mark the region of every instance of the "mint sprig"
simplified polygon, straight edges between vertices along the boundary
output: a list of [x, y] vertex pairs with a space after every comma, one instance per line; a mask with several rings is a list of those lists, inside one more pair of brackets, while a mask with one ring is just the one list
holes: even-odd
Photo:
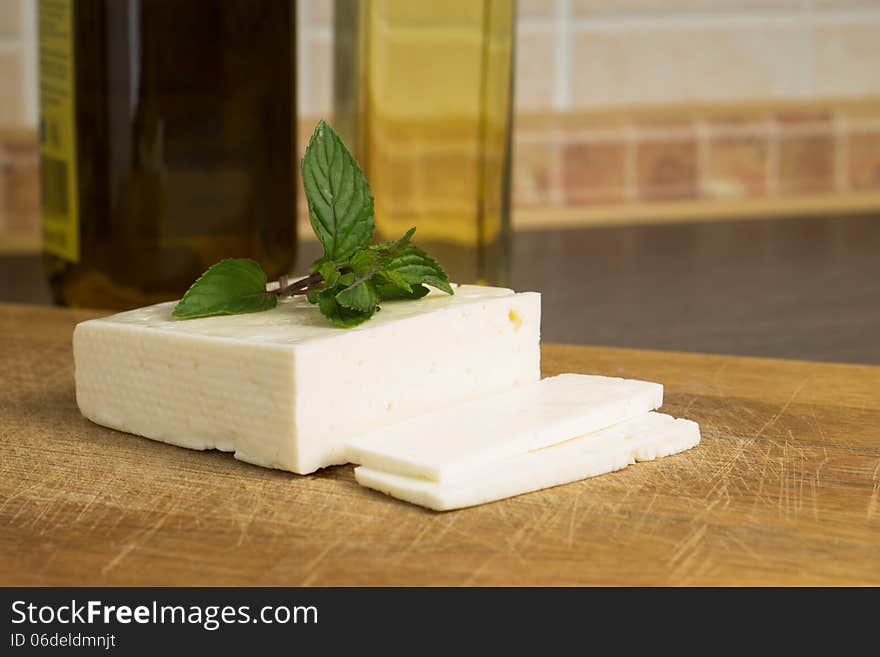
[[301, 170], [311, 226], [324, 248], [324, 261], [343, 262], [354, 254], [359, 248], [369, 244], [374, 232], [373, 199], [370, 188], [360, 167], [342, 140], [323, 119], [317, 125], [308, 145], [301, 166]]
[[267, 276], [256, 261], [248, 259], [224, 259], [212, 266], [196, 280], [173, 310], [172, 315], [181, 319], [256, 312], [274, 308], [277, 304], [277, 296], [266, 292]]
[[262, 311], [275, 307], [278, 297], [303, 294], [335, 326], [347, 328], [363, 323], [379, 310], [381, 301], [421, 298], [429, 293], [427, 284], [449, 294], [454, 293], [444, 270], [435, 260], [410, 241], [416, 229], [412, 228], [397, 240], [370, 245], [374, 231], [373, 197], [363, 172], [345, 144], [327, 123], [321, 119], [313, 133], [302, 162], [302, 174], [311, 225], [324, 250], [323, 255], [310, 265], [310, 276], [289, 284], [286, 277], [280, 278], [276, 289], [268, 290], [266, 276], [256, 261], [245, 259], [226, 259], [212, 266], [190, 288], [171, 313], [180, 319]]

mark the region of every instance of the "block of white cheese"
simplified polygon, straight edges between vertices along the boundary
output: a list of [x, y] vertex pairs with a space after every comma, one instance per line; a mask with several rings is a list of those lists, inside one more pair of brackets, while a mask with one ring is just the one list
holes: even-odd
[[621, 469], [638, 461], [652, 460], [686, 450], [700, 443], [699, 426], [694, 422], [653, 412], [594, 433], [488, 465], [465, 480], [447, 483], [400, 475], [362, 466], [355, 469], [356, 480], [362, 485], [415, 504], [440, 511], [472, 506], [575, 481]]
[[587, 434], [652, 411], [662, 405], [663, 389], [661, 384], [635, 380], [579, 374], [563, 374], [520, 387], [409, 419], [354, 438], [348, 443], [348, 460], [373, 469], [437, 481], [454, 481], [499, 460]]
[[171, 319], [172, 301], [78, 324], [73, 337], [77, 404], [84, 415], [98, 424], [188, 448], [230, 450], [242, 461], [302, 473], [346, 461], [345, 442], [353, 436], [460, 402], [540, 379], [540, 294], [479, 286], [459, 286], [453, 296], [435, 293], [416, 301], [385, 302], [373, 318], [354, 329], [335, 328], [301, 297], [282, 300], [275, 309], [258, 313], [184, 320]]

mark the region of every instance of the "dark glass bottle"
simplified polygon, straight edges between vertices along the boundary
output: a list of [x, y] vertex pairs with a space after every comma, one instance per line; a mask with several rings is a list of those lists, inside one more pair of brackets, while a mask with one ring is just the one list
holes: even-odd
[[295, 8], [293, 0], [71, 0], [40, 0], [40, 53], [42, 189], [45, 264], [56, 303], [103, 308], [126, 308], [178, 297], [208, 266], [225, 257], [250, 257], [259, 261], [271, 278], [291, 271], [296, 248], [295, 127]]

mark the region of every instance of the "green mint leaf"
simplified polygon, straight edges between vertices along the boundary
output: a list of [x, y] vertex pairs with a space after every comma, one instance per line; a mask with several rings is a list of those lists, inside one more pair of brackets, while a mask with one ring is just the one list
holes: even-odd
[[309, 273], [315, 273], [320, 271], [322, 267], [327, 266], [332, 266], [335, 264], [332, 260], [327, 258], [326, 255], [320, 257], [310, 264], [309, 269]]
[[172, 311], [172, 316], [181, 319], [256, 312], [274, 308], [277, 304], [277, 297], [272, 293], [266, 291], [267, 277], [258, 263], [249, 259], [224, 259], [212, 266], [196, 280]]
[[380, 273], [384, 278], [394, 286], [405, 292], [410, 293], [412, 292], [412, 288], [410, 284], [403, 275], [400, 274], [393, 270], [385, 270]]
[[386, 251], [393, 254], [400, 250], [410, 242], [412, 236], [416, 231], [416, 227], [411, 227], [402, 237], [397, 240], [371, 245], [369, 248], [373, 250]]
[[370, 248], [364, 248], [357, 251], [349, 261], [349, 265], [353, 273], [359, 278], [368, 278], [377, 272], [380, 266], [389, 259], [380, 252]]
[[321, 264], [317, 270], [322, 275], [324, 287], [332, 287], [336, 285], [340, 275], [339, 266], [335, 263], [327, 261]]
[[326, 288], [320, 292], [316, 293], [316, 301], [322, 314], [329, 318], [330, 317], [338, 312], [338, 305], [335, 299], [336, 288]]
[[377, 293], [381, 301], [404, 300], [413, 300], [421, 298], [425, 296], [429, 293], [429, 289], [423, 285], [419, 284], [412, 285], [409, 292], [396, 285], [392, 284], [380, 284], [376, 286]]
[[370, 280], [361, 280], [339, 292], [335, 297], [337, 303], [346, 308], [361, 311], [375, 312], [378, 304], [378, 297], [375, 286]]
[[409, 243], [399, 250], [384, 269], [380, 273], [384, 274], [390, 281], [396, 284], [400, 281], [404, 281], [410, 285], [417, 284], [428, 284], [449, 294], [454, 294], [446, 273], [438, 263], [426, 253], [414, 245]]
[[317, 300], [319, 309], [322, 314], [336, 326], [342, 328], [350, 328], [358, 325], [366, 321], [372, 316], [374, 311], [363, 311], [344, 307], [337, 302], [336, 297], [340, 292], [339, 287], [334, 288], [326, 288], [317, 294]]
[[311, 138], [302, 162], [302, 176], [312, 228], [325, 250], [324, 260], [343, 262], [361, 247], [369, 243], [374, 232], [373, 199], [370, 188], [360, 167], [342, 140], [325, 121], [320, 120]]

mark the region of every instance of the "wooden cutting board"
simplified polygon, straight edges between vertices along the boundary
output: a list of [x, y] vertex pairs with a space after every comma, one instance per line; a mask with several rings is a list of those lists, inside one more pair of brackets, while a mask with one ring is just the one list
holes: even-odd
[[546, 344], [543, 351], [545, 376], [571, 370], [660, 381], [666, 386], [666, 412], [700, 422], [703, 443], [689, 452], [603, 476], [470, 509], [435, 514], [359, 487], [347, 465], [304, 477], [247, 465], [224, 453], [191, 451], [102, 428], [80, 417], [75, 404], [70, 336], [75, 323], [96, 313], [35, 307], [0, 306], [0, 584], [81, 585], [699, 585], [880, 584], [880, 367], [843, 365]]

